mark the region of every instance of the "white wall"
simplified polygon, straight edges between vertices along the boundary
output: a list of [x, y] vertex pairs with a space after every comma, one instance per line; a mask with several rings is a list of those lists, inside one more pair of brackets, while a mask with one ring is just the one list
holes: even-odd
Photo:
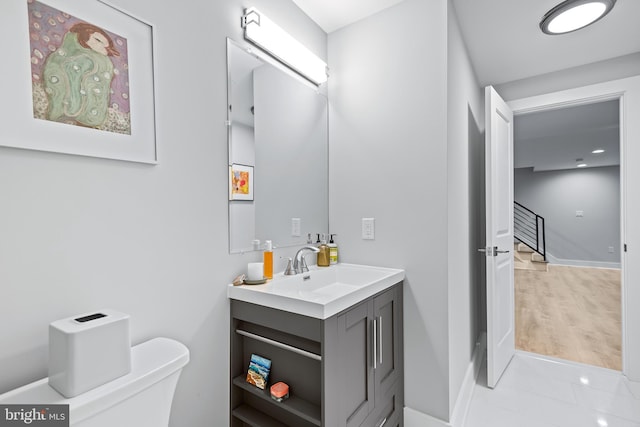
[[[0, 211], [0, 325], [0, 393], [47, 375], [47, 326], [51, 321], [78, 313], [109, 307], [131, 314], [132, 342], [136, 344], [156, 336], [167, 336], [183, 342], [191, 349], [191, 362], [183, 372], [174, 401], [172, 426], [194, 426], [228, 425], [228, 398], [229, 330], [226, 285], [259, 255], [228, 255], [227, 222], [228, 179], [226, 130], [226, 36], [241, 40], [240, 18], [243, 7], [255, 5], [322, 57], [326, 59], [326, 34], [288, 0], [229, 0], [213, 2], [190, 0], [159, 5], [147, 0], [112, 1], [155, 25], [158, 165], [154, 166], [0, 147], [0, 192], [3, 202]], [[0, 40], [1, 47], [12, 40]]]
[[[411, 414], [423, 414], [449, 421], [480, 330], [478, 301], [481, 283], [475, 249], [482, 226], [478, 218], [481, 200], [479, 196], [482, 158], [482, 97], [452, 10], [447, 1], [433, 2], [410, 0], [329, 35], [330, 96], [330, 227], [339, 237], [341, 261], [405, 268], [405, 404]], [[374, 217], [376, 222], [376, 241], [361, 240], [360, 227], [362, 217]], [[425, 20], [421, 26], [406, 25], [419, 15]]]
[[456, 408], [456, 404], [482, 327], [479, 319], [481, 295], [484, 291], [483, 257], [476, 249], [484, 245], [480, 236], [485, 224], [480, 222], [480, 213], [483, 208], [483, 189], [484, 137], [484, 112], [483, 97], [463, 40], [452, 3], [449, 1], [448, 20], [448, 58], [447, 151], [448, 219], [448, 291], [450, 383], [449, 394], [451, 416]]
[[577, 88], [585, 86], [633, 76], [640, 74], [640, 52], [631, 54], [581, 66], [510, 82], [497, 85], [496, 89], [503, 99], [508, 101], [573, 88]]
[[[397, 267], [406, 269], [404, 318], [405, 360], [405, 406], [447, 420], [449, 413], [448, 297], [447, 176], [447, 91], [446, 78], [447, 40], [447, 1], [407, 0], [391, 8], [335, 32], [329, 35], [330, 161], [330, 232], [338, 234], [341, 262]], [[363, 217], [375, 217], [375, 241], [361, 240], [361, 221]], [[420, 25], [412, 25], [419, 15]]]
[[[546, 251], [560, 262], [581, 262], [585, 265], [614, 267], [620, 263], [620, 167], [615, 166], [541, 172], [533, 172], [531, 168], [514, 169], [514, 186], [515, 200], [545, 218], [546, 242]], [[583, 217], [576, 217], [577, 211], [583, 211]], [[614, 252], [609, 254], [609, 247], [614, 247]]]

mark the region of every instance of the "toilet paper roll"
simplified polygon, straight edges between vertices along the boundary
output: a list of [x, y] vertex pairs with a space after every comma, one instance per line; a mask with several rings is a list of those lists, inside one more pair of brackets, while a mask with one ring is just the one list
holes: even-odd
[[247, 279], [253, 281], [258, 280], [262, 280], [264, 276], [263, 266], [263, 262], [256, 262], [254, 263], [249, 263], [248, 266], [247, 275]]

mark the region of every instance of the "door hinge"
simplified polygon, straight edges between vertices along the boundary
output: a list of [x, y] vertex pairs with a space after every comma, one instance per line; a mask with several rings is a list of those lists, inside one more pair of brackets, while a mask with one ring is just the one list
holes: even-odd
[[625, 242], [624, 247], [624, 252], [627, 252], [627, 245]]

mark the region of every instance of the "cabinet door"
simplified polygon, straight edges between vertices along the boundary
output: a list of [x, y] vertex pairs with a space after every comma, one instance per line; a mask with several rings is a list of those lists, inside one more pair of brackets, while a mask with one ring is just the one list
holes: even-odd
[[342, 380], [340, 390], [326, 390], [327, 393], [338, 393], [340, 397], [339, 402], [340, 411], [339, 422], [339, 427], [360, 426], [374, 407], [374, 392], [372, 359], [373, 355], [372, 346], [372, 325], [373, 306], [369, 302], [365, 302], [338, 316], [338, 349], [340, 372]]
[[396, 384], [401, 370], [400, 349], [402, 332], [400, 328], [401, 320], [400, 301], [398, 288], [395, 287], [373, 299], [374, 317], [375, 348], [374, 374], [375, 400], [376, 405], [381, 404], [382, 397], [388, 395], [392, 387]]

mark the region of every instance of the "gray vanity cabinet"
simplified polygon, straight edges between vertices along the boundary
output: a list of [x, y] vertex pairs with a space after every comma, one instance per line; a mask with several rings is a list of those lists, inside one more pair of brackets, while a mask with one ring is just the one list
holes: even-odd
[[[274, 427], [280, 426], [301, 427], [403, 427], [402, 318], [402, 282], [391, 287], [333, 316], [323, 320], [236, 300], [231, 300], [231, 426]], [[291, 397], [280, 403], [273, 401], [267, 392], [246, 383], [245, 376], [251, 354], [257, 354], [272, 360], [271, 373], [268, 385], [284, 380], [290, 387]]]
[[369, 426], [373, 427], [402, 425], [401, 418], [403, 395], [401, 347], [402, 349], [402, 293], [400, 287], [394, 287], [338, 315], [338, 355], [340, 376], [343, 384], [339, 391], [339, 427]]

